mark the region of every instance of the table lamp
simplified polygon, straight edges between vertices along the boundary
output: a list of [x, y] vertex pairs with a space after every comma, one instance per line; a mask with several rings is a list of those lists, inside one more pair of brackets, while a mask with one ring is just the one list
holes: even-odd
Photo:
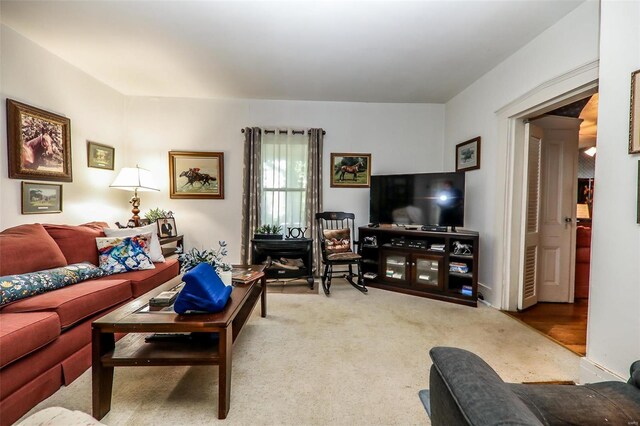
[[132, 211], [133, 215], [132, 219], [134, 222], [135, 226], [139, 226], [140, 219], [139, 214], [140, 199], [137, 193], [139, 191], [159, 191], [155, 184], [153, 176], [149, 170], [137, 167], [128, 167], [122, 168], [110, 187], [125, 190], [134, 191], [134, 195], [129, 201], [133, 206]]

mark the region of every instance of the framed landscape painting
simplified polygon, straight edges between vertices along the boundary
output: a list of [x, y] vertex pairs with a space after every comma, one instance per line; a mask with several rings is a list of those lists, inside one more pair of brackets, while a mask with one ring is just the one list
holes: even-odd
[[71, 182], [72, 178], [70, 132], [70, 122], [68, 118], [21, 103], [7, 98], [7, 130], [9, 178], [21, 179], [48, 180], [56, 181]]
[[110, 170], [114, 170], [115, 148], [105, 145], [90, 141], [87, 141], [87, 157], [88, 167]]
[[631, 88], [630, 111], [630, 124], [629, 147], [629, 153], [631, 154], [640, 153], [640, 70], [634, 71], [631, 76]]
[[170, 198], [181, 199], [224, 199], [224, 152], [218, 152], [169, 151], [169, 158], [170, 186]]
[[481, 137], [477, 137], [456, 145], [456, 171], [466, 171], [480, 169]]
[[21, 195], [22, 214], [62, 213], [62, 184], [53, 184], [30, 182], [23, 181]]
[[370, 187], [371, 173], [371, 154], [353, 153], [331, 153], [331, 168], [330, 187], [365, 188]]

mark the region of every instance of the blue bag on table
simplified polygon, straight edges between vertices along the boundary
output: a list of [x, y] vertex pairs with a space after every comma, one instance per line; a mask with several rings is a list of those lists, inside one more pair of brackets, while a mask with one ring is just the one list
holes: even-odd
[[180, 292], [174, 304], [174, 311], [179, 314], [183, 314], [189, 311], [195, 311], [213, 313], [223, 310], [229, 298], [232, 291], [232, 286], [225, 286], [213, 267], [209, 264], [205, 263], [201, 263], [186, 273], [182, 278], [185, 283], [184, 287]]

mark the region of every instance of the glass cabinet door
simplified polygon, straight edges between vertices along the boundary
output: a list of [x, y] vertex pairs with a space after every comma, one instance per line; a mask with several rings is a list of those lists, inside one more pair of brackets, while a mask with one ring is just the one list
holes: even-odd
[[383, 255], [383, 264], [384, 278], [387, 280], [400, 281], [404, 281], [408, 279], [407, 273], [408, 271], [408, 255], [401, 253], [386, 251]]
[[417, 255], [413, 264], [413, 275], [414, 283], [416, 286], [434, 289], [438, 288], [442, 289], [444, 286], [442, 271], [442, 257], [435, 257]]

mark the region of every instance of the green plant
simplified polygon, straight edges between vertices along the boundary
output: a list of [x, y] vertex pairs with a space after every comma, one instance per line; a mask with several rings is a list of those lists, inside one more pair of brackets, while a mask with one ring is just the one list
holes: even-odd
[[232, 271], [232, 266], [228, 263], [224, 262], [223, 259], [227, 254], [227, 243], [224, 241], [219, 241], [219, 247], [217, 250], [211, 249], [206, 249], [200, 250], [194, 248], [179, 255], [178, 257], [181, 273], [185, 273], [196, 266], [201, 263], [207, 263], [216, 268], [217, 272], [226, 271]]
[[144, 215], [146, 219], [148, 219], [150, 223], [156, 222], [159, 219], [170, 217], [171, 212], [158, 208], [154, 208], [156, 209], [151, 209]]
[[260, 234], [280, 234], [282, 231], [282, 226], [278, 225], [262, 225], [256, 229], [255, 233]]

